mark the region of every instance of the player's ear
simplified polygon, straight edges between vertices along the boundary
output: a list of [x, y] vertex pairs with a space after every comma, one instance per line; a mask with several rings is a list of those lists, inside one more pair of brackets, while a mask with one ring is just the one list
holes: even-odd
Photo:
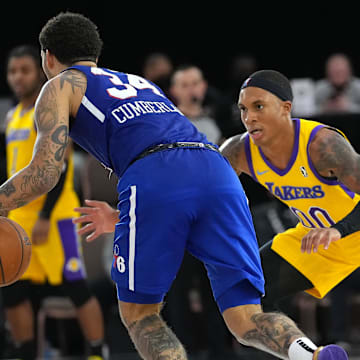
[[55, 61], [55, 58], [53, 54], [47, 49], [45, 51], [45, 58], [46, 64], [49, 69], [52, 69], [54, 65]]
[[283, 101], [283, 107], [284, 111], [288, 113], [289, 115], [291, 112], [292, 106], [292, 102], [290, 101]]

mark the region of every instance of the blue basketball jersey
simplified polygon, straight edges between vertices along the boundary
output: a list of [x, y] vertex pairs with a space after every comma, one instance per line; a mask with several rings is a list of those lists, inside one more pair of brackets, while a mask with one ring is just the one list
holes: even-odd
[[264, 289], [264, 282], [257, 243], [246, 198], [238, 178], [228, 161], [218, 152], [204, 147], [192, 148], [181, 148], [157, 152], [138, 160], [130, 166], [133, 160], [147, 148], [163, 143], [184, 142], [209, 142], [164, 95], [158, 87], [141, 77], [96, 67], [73, 66], [87, 76], [87, 88], [76, 117], [70, 127], [70, 137], [118, 175], [119, 211], [119, 220], [116, 226], [113, 251], [112, 278], [116, 284], [119, 301], [148, 304], [161, 302], [175, 277], [186, 249], [205, 264], [216, 301], [221, 311], [231, 307], [247, 304], [258, 304]]
[[184, 141], [194, 141], [208, 143], [204, 134], [200, 133], [164, 94], [158, 87], [149, 81], [137, 75], [123, 73], [97, 67], [81, 66], [73, 66], [68, 69], [78, 69], [87, 76], [87, 88], [76, 117], [70, 125], [70, 136], [73, 140], [99, 160], [107, 167], [112, 169], [120, 177], [134, 158], [146, 149], [157, 144]]

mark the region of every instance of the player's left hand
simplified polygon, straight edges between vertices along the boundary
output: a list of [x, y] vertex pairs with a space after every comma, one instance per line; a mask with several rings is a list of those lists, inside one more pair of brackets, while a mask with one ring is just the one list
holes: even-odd
[[50, 226], [50, 221], [49, 219], [41, 218], [39, 217], [34, 226], [32, 232], [32, 240], [33, 244], [37, 245], [41, 245], [47, 242]]
[[326, 251], [329, 247], [331, 242], [339, 240], [341, 236], [340, 232], [336, 229], [332, 228], [315, 228], [310, 231], [307, 235], [303, 237], [301, 245], [301, 250], [303, 253], [306, 252], [311, 255], [312, 250], [315, 254], [317, 252], [320, 245], [323, 245]]

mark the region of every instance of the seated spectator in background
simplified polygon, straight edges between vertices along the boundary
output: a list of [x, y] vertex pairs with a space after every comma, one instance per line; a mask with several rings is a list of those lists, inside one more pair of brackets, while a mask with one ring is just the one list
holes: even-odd
[[315, 93], [315, 99], [317, 111], [318, 114], [323, 114], [347, 112], [355, 113], [360, 111], [360, 79], [353, 76], [353, 72], [350, 59], [344, 54], [338, 53], [330, 56], [326, 63], [326, 78], [321, 80], [316, 84]]
[[180, 111], [196, 126], [198, 130], [207, 136], [208, 140], [216, 144], [220, 144], [222, 137], [222, 133], [215, 120], [206, 110], [203, 104], [208, 87], [207, 81], [204, 79], [202, 71], [197, 67], [193, 65], [185, 65], [178, 68], [174, 73], [171, 79], [170, 93]]
[[160, 53], [153, 53], [148, 55], [145, 60], [143, 66], [143, 76], [147, 79], [153, 82], [162, 89], [167, 96], [169, 95], [170, 78], [173, 71], [173, 64], [170, 58], [166, 54]]

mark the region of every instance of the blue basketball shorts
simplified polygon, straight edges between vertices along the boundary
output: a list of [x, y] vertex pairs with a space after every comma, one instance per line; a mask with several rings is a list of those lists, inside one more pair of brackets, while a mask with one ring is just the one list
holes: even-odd
[[185, 250], [203, 262], [206, 267], [215, 298], [221, 311], [234, 306], [260, 303], [260, 298], [264, 291], [264, 282], [257, 242], [246, 197], [238, 177], [226, 159], [220, 154], [211, 149], [171, 149], [157, 152], [137, 161], [127, 169], [118, 184], [119, 198], [118, 208], [120, 212], [119, 221], [116, 225], [111, 276], [117, 287], [118, 299], [125, 302], [147, 304], [160, 303], [175, 278], [181, 264]]

